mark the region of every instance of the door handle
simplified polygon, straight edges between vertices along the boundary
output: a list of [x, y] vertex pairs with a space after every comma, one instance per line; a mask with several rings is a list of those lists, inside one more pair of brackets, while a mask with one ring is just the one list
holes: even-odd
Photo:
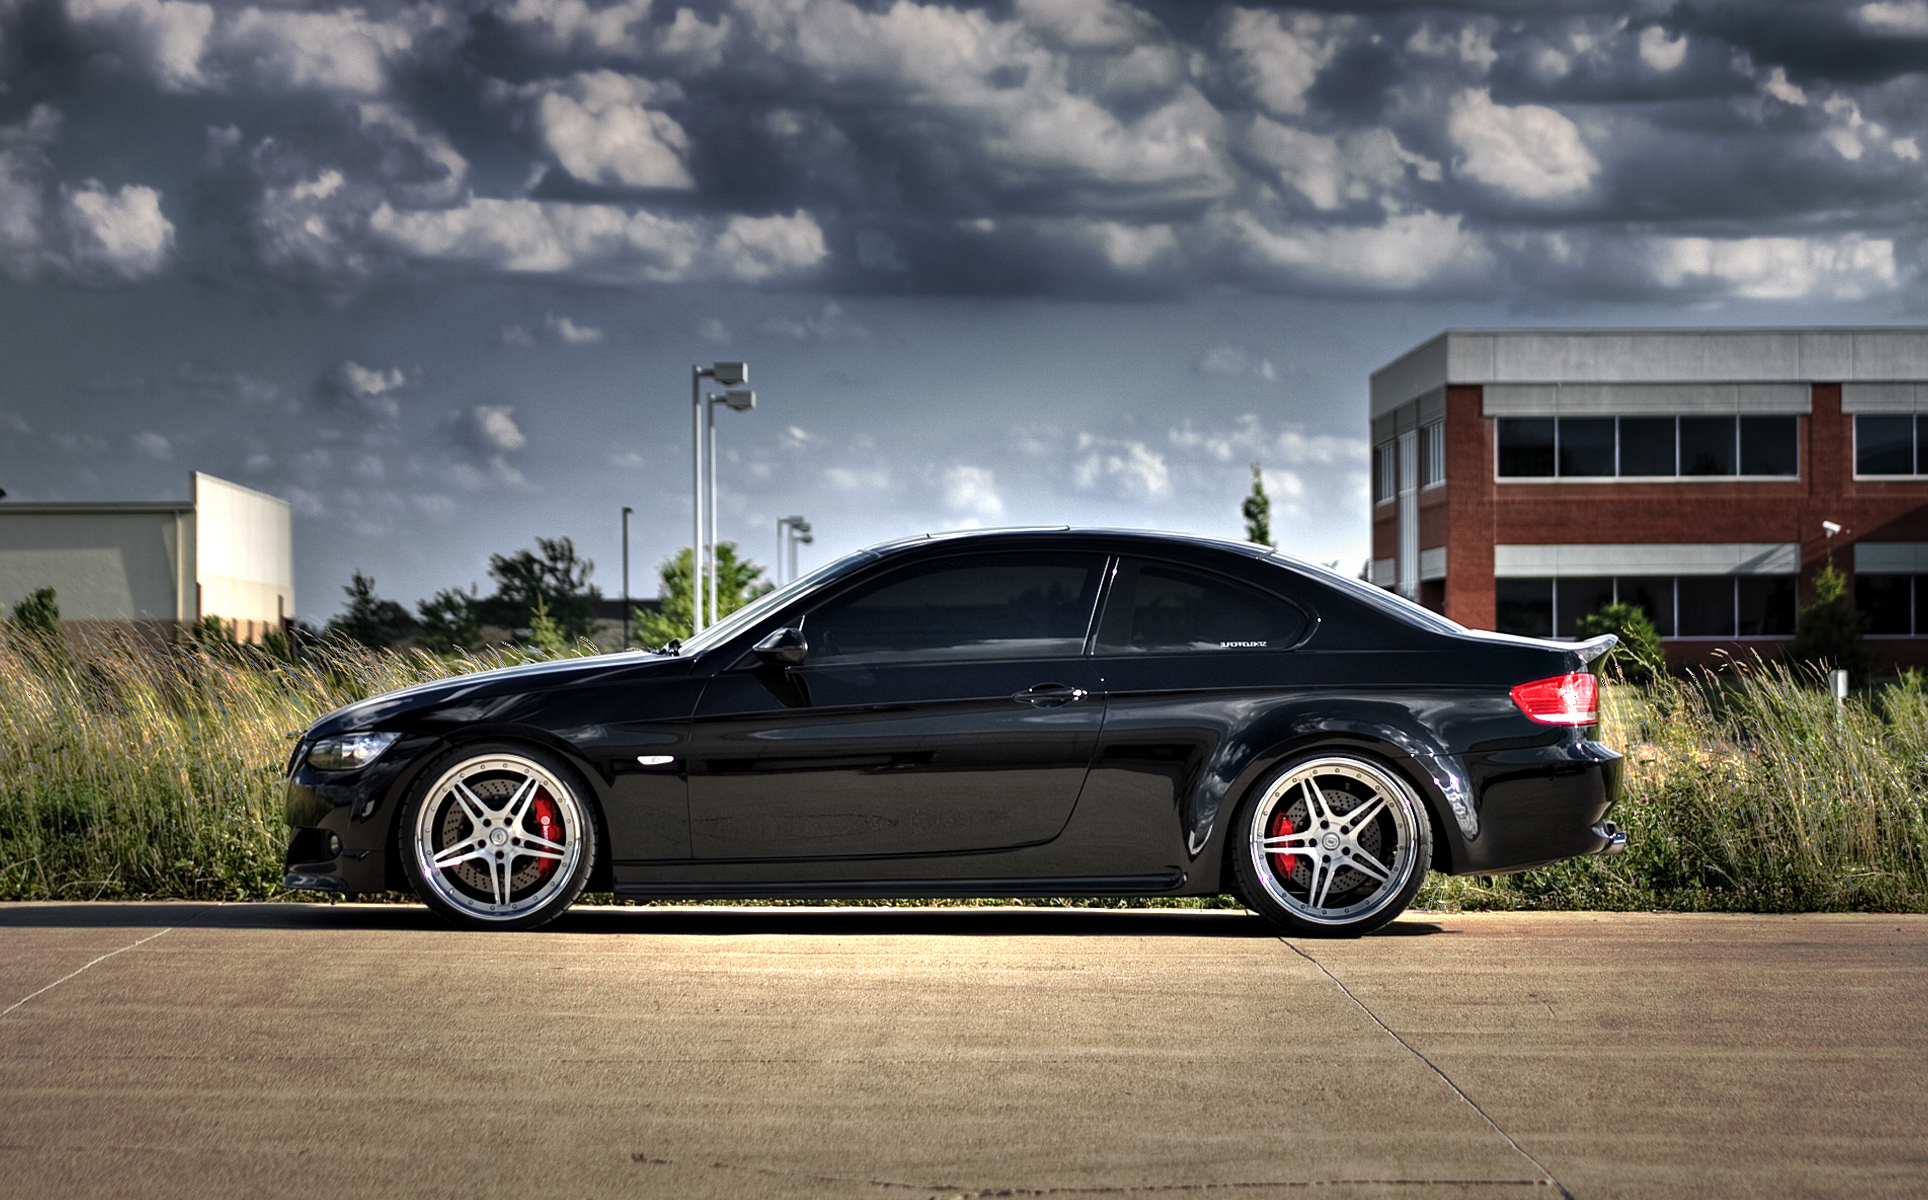
[[1043, 683], [1014, 694], [1013, 700], [1042, 708], [1055, 707], [1080, 701], [1088, 694], [1084, 689], [1053, 683]]

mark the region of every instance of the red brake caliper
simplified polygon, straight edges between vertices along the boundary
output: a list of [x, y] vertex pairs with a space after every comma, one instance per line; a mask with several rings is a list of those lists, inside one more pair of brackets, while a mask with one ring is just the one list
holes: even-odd
[[[538, 793], [531, 806], [531, 815], [536, 826], [535, 833], [545, 840], [559, 844], [563, 841], [563, 831], [558, 807], [546, 793]], [[545, 877], [555, 869], [558, 860], [539, 857], [536, 864], [539, 878]]]
[[[1284, 853], [1273, 853], [1271, 857], [1272, 865], [1281, 880], [1288, 880], [1296, 868], [1296, 856]], [[1288, 837], [1296, 831], [1286, 811], [1279, 811], [1274, 814], [1269, 833], [1270, 838]]]

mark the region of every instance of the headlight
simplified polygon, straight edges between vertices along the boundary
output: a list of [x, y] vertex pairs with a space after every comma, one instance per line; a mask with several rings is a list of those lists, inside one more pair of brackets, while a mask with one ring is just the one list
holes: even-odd
[[325, 738], [315, 743], [308, 753], [307, 760], [311, 766], [323, 771], [344, 771], [358, 769], [369, 764], [379, 757], [400, 735], [392, 732], [364, 732]]

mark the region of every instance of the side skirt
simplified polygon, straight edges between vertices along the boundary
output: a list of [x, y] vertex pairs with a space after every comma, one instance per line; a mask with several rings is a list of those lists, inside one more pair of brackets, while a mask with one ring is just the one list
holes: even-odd
[[1169, 893], [1184, 887], [1187, 877], [1183, 872], [1136, 875], [1049, 878], [1030, 877], [1004, 878], [895, 880], [865, 880], [770, 883], [677, 881], [658, 883], [617, 882], [614, 893], [620, 897], [662, 899], [800, 899], [1142, 895]]

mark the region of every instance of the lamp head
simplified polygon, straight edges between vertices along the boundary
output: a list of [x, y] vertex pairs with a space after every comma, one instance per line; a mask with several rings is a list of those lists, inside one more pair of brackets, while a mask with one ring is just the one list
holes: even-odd
[[725, 387], [734, 387], [746, 383], [748, 378], [747, 364], [742, 362], [716, 362], [708, 373], [719, 384]]
[[720, 397], [712, 397], [713, 400], [720, 399], [730, 410], [737, 412], [744, 412], [753, 409], [755, 405], [755, 391], [745, 388], [731, 388]]

